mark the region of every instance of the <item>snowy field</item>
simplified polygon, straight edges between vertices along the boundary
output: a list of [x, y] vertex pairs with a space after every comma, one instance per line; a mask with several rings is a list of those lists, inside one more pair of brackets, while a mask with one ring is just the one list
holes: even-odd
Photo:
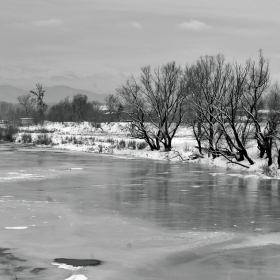
[[[280, 177], [280, 173], [275, 166], [278, 158], [274, 157], [274, 164], [270, 168], [273, 175], [269, 177], [263, 174], [263, 167], [267, 164], [267, 160], [258, 158], [259, 151], [254, 143], [252, 147], [248, 149], [249, 154], [254, 159], [255, 164], [250, 166], [248, 169], [236, 164], [231, 163], [223, 157], [219, 157], [214, 160], [205, 153], [204, 158], [191, 159], [194, 154], [198, 153], [196, 147], [196, 142], [192, 135], [191, 129], [185, 126], [179, 127], [177, 134], [173, 140], [172, 151], [168, 152], [161, 151], [151, 151], [148, 147], [144, 147], [144, 140], [131, 137], [128, 123], [102, 123], [98, 128], [87, 122], [79, 123], [61, 123], [45, 122], [43, 126], [37, 126], [21, 127], [20, 132], [16, 136], [15, 143], [27, 143], [43, 147], [51, 147], [55, 149], [79, 151], [98, 153], [112, 154], [129, 157], [137, 157], [176, 162], [187, 162], [185, 161], [195, 162], [204, 165], [208, 165], [232, 169], [252, 171], [252, 176], [258, 176], [264, 178], [276, 178]], [[249, 166], [249, 164], [245, 161], [241, 163]]]

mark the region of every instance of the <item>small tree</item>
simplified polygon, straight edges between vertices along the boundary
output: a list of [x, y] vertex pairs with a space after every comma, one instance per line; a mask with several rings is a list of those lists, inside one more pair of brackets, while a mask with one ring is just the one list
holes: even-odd
[[92, 107], [89, 101], [88, 102], [88, 98], [86, 95], [78, 94], [73, 96], [72, 104], [72, 108], [74, 115], [75, 120], [81, 122], [81, 121], [85, 121], [89, 112]]
[[119, 104], [119, 102], [118, 97], [112, 94], [109, 94], [109, 95], [105, 97], [105, 102], [108, 112], [110, 116], [110, 122], [112, 122], [115, 115], [117, 115]]
[[47, 110], [48, 106], [44, 101], [43, 99], [44, 99], [45, 90], [43, 89], [43, 85], [39, 83], [37, 83], [36, 86], [36, 91], [29, 91], [35, 96], [31, 99], [32, 103], [36, 104], [37, 110], [39, 117], [39, 122], [43, 123], [44, 119], [44, 115], [46, 110]]
[[89, 108], [89, 114], [88, 118], [90, 121], [99, 122], [103, 116], [102, 107], [100, 102], [96, 101], [91, 101], [90, 104], [91, 106]]
[[26, 117], [29, 117], [30, 110], [32, 106], [32, 99], [30, 94], [28, 94], [26, 95], [18, 96], [17, 98], [19, 102], [20, 105], [23, 106], [26, 113]]

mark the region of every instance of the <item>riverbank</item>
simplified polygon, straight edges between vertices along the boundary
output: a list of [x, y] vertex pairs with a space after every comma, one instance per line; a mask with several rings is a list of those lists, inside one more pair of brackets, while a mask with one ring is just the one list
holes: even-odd
[[272, 178], [280, 178], [280, 171], [277, 170], [276, 157], [274, 159], [274, 163], [269, 169], [267, 166], [267, 160], [258, 158], [259, 150], [253, 145], [247, 150], [255, 163], [250, 166], [247, 162], [241, 164], [249, 166], [247, 168], [235, 163], [233, 163], [223, 157], [213, 159], [206, 154], [200, 157], [196, 147], [196, 142], [192, 136], [191, 129], [185, 126], [181, 126], [173, 140], [173, 149], [169, 152], [161, 151], [151, 151], [142, 139], [136, 139], [131, 136], [128, 123], [105, 123], [95, 126], [88, 122], [80, 123], [59, 123], [45, 122], [44, 126], [37, 126], [21, 127], [19, 132], [15, 138], [15, 143], [20, 144], [27, 144], [42, 147], [49, 147], [54, 149], [78, 151], [97, 153], [112, 154], [129, 157], [138, 157], [156, 160], [162, 160], [174, 162], [194, 162], [199, 164], [238, 170], [250, 171], [255, 176], [271, 179]]

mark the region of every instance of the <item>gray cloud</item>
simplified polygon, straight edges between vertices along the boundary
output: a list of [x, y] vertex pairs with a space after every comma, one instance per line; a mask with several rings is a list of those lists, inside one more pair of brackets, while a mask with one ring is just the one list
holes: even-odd
[[64, 76], [60, 76], [58, 75], [56, 76], [52, 76], [48, 79], [51, 81], [57, 81], [58, 82], [63, 81], [67, 81], [68, 79], [68, 78]]
[[[0, 76], [7, 78], [0, 80], [0, 84], [11, 84], [31, 88], [38, 82], [48, 85], [63, 84], [77, 88], [92, 89], [93, 85], [98, 86], [98, 91], [106, 93], [111, 92], [133, 73], [137, 77], [142, 66], [149, 65], [155, 67], [174, 60], [182, 65], [193, 62], [202, 55], [214, 55], [222, 52], [230, 62], [234, 58], [241, 63], [251, 55], [257, 54], [259, 48], [263, 49], [266, 57], [271, 59], [271, 73], [278, 73], [280, 68], [280, 59], [272, 55], [280, 49], [279, 28], [279, 16], [280, 0], [269, 0], [269, 5], [264, 0], [238, 0], [234, 1], [214, 0], [200, 0], [196, 1], [176, 0], [133, 1], [129, 0], [110, 0], [106, 1], [98, 0], [27, 0], [23, 1], [13, 0], [2, 0], [4, 8], [0, 10], [1, 63], [0, 70]], [[45, 78], [34, 77], [34, 74]]]
[[143, 27], [139, 22], [131, 21], [130, 22], [119, 24], [120, 27], [124, 27], [137, 29], [139, 30], [143, 29]]
[[31, 24], [35, 26], [42, 27], [54, 27], [63, 25], [64, 23], [61, 19], [57, 19], [53, 18], [52, 19], [46, 20], [32, 21]]
[[142, 25], [140, 23], [136, 22], [131, 22], [128, 24], [132, 25], [130, 26], [136, 29], [143, 29]]
[[206, 28], [208, 26], [204, 23], [199, 21], [193, 20], [187, 22], [183, 22], [177, 25], [177, 28], [181, 29], [194, 30], [201, 30]]
[[51, 28], [60, 26], [64, 25], [64, 23], [61, 19], [51, 18], [52, 19], [44, 20], [33, 21], [23, 22], [17, 22], [13, 24], [14, 26], [22, 28], [39, 27], [45, 27], [43, 28], [51, 27]]

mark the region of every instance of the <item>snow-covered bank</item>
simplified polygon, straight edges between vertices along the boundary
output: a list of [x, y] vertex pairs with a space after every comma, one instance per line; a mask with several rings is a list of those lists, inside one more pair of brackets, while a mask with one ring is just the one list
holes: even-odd
[[187, 127], [181, 126], [178, 131], [176, 136], [173, 140], [173, 148], [171, 152], [157, 151], [151, 151], [142, 139], [136, 139], [131, 137], [128, 123], [103, 123], [97, 126], [87, 122], [81, 123], [59, 123], [45, 122], [44, 126], [37, 126], [21, 127], [19, 132], [16, 136], [15, 143], [28, 143], [42, 147], [51, 147], [56, 149], [112, 154], [123, 156], [146, 158], [156, 160], [163, 160], [175, 162], [195, 162], [200, 164], [239, 170], [244, 170], [254, 172], [254, 174], [263, 178], [280, 178], [280, 171], [278, 171], [275, 163], [268, 169], [266, 159], [258, 158], [258, 150], [256, 146], [248, 150], [255, 163], [247, 168], [241, 166], [230, 162], [223, 157], [219, 157], [214, 160], [206, 154], [202, 157], [194, 159], [193, 155], [197, 154], [196, 141], [193, 139], [191, 130]]

